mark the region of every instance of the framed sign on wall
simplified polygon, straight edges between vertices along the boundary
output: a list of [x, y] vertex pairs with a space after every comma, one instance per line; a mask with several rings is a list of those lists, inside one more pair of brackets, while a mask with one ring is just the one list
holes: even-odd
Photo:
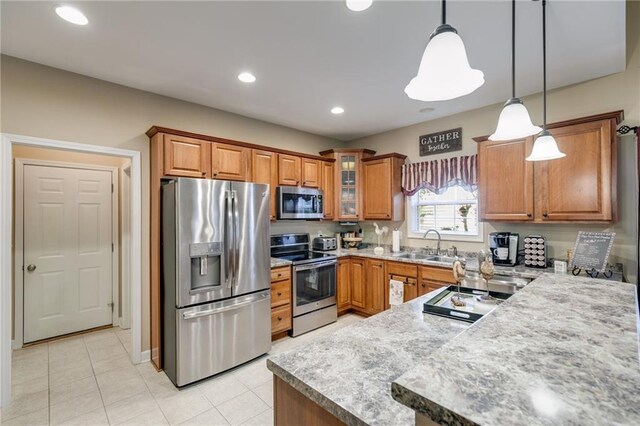
[[462, 150], [462, 128], [457, 128], [425, 135], [419, 136], [419, 142], [420, 156], [425, 156]]

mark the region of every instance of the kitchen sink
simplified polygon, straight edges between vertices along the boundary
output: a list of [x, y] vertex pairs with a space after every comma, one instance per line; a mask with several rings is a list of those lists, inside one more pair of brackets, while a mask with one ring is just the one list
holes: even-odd
[[394, 257], [401, 259], [424, 260], [431, 260], [432, 255], [428, 255], [417, 253], [401, 253], [401, 254], [394, 255]]
[[435, 255], [431, 255], [426, 258], [426, 260], [429, 260], [439, 262], [454, 264], [452, 263], [455, 261], [455, 257], [445, 256]]

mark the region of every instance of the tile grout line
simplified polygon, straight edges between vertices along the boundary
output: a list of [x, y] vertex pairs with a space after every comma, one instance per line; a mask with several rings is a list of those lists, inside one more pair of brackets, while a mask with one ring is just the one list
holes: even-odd
[[[165, 414], [163, 410], [161, 409], [159, 401], [151, 390], [147, 381], [143, 375], [142, 375], [138, 369], [137, 365], [136, 365], [134, 365], [135, 368], [139, 375], [140, 375], [147, 390], [153, 399], [161, 413], [168, 425], [170, 425], [170, 423]], [[159, 374], [164, 374], [164, 372], [163, 372]], [[143, 363], [139, 363], [141, 364], [137, 364], [140, 365]]]

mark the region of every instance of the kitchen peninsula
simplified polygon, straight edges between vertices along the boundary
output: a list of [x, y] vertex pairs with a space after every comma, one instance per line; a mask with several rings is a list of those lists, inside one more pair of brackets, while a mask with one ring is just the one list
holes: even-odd
[[[517, 293], [488, 316], [472, 325], [422, 313], [422, 303], [430, 296], [425, 296], [367, 319], [293, 351], [269, 358], [266, 365], [275, 374], [274, 395], [276, 424], [291, 424], [296, 416], [322, 424], [428, 424], [432, 421], [443, 424], [564, 424], [571, 421], [580, 424], [640, 424], [640, 382], [635, 285], [546, 273]], [[277, 410], [281, 404], [287, 404], [287, 410]]]

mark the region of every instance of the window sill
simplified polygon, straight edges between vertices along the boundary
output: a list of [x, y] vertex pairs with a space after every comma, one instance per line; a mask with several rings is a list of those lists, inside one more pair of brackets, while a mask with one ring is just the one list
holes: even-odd
[[[441, 233], [441, 241], [467, 242], [484, 243], [483, 233], [481, 231], [480, 235], [457, 235]], [[423, 240], [423, 234], [411, 232], [407, 232], [407, 238], [412, 239], [418, 239]], [[426, 240], [431, 241], [437, 241], [437, 237], [432, 233], [427, 236]]]

